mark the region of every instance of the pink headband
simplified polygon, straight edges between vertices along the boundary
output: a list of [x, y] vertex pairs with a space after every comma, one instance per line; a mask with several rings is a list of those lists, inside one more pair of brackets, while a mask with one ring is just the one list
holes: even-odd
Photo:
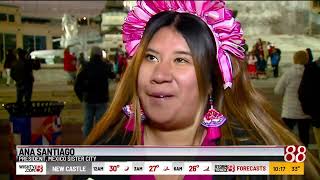
[[243, 46], [245, 42], [243, 38], [243, 32], [240, 23], [232, 17], [232, 11], [226, 8], [225, 2], [221, 0], [209, 1], [188, 1], [184, 0], [176, 1], [167, 1], [149, 0], [147, 1], [137, 1], [137, 5], [128, 14], [123, 25], [123, 39], [126, 50], [131, 57], [134, 54], [140, 42], [147, 23], [152, 16], [160, 12], [167, 11], [174, 11], [182, 13], [187, 13], [195, 15], [201, 18], [208, 26], [214, 35], [217, 51], [217, 58], [224, 81], [224, 89], [232, 86], [232, 67], [229, 52], [240, 59], [244, 59], [244, 50]]

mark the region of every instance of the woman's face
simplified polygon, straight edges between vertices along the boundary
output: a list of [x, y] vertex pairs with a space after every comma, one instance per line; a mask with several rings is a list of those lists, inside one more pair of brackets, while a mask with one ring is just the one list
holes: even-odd
[[191, 52], [183, 36], [177, 32], [173, 27], [163, 27], [153, 37], [147, 47], [145, 55], [139, 70], [138, 79], [138, 95], [145, 113], [149, 120], [149, 125], [162, 129], [179, 129], [191, 126], [194, 122], [194, 118], [199, 106], [199, 95], [197, 79], [194, 65], [194, 61], [191, 55]]

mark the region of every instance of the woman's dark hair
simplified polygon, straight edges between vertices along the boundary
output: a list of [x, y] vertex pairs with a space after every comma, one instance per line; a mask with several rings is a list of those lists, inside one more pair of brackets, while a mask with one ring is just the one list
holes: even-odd
[[27, 52], [26, 50], [19, 48], [18, 47], [17, 52], [19, 59], [23, 59], [24, 60], [26, 58]]
[[102, 61], [103, 57], [102, 53], [102, 49], [99, 47], [95, 46], [91, 48], [91, 54], [90, 61]]

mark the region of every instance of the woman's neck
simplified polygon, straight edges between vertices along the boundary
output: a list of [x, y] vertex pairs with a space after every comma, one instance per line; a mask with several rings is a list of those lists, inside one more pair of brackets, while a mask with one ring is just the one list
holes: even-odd
[[153, 128], [147, 125], [146, 125], [144, 129], [144, 145], [151, 145], [172, 146], [184, 146], [201, 145], [206, 133], [205, 128], [201, 127], [199, 128], [192, 126], [183, 129], [168, 131], [161, 130]]

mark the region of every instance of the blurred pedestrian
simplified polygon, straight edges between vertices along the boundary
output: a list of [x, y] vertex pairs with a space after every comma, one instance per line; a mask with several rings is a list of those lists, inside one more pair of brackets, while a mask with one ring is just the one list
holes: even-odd
[[6, 56], [5, 62], [4, 63], [4, 67], [6, 74], [6, 85], [9, 86], [11, 81], [10, 72], [13, 66], [16, 62], [17, 60], [16, 55], [13, 49], [8, 49]]
[[[318, 60], [306, 65], [305, 68], [299, 89], [298, 94], [299, 92], [299, 99], [301, 103], [304, 112], [312, 117], [312, 122], [315, 139], [317, 144], [318, 148], [320, 148], [320, 113], [319, 109], [320, 101], [320, 84], [318, 83], [320, 80], [320, 57]], [[319, 153], [319, 158], [320, 156], [320, 151]]]
[[77, 67], [78, 73], [80, 70], [80, 69], [84, 67], [87, 62], [86, 58], [85, 57], [83, 52], [82, 51], [79, 55], [78, 59], [77, 60]]
[[102, 50], [98, 47], [92, 47], [91, 53], [90, 60], [84, 68], [82, 68], [76, 78], [74, 89], [79, 100], [83, 103], [85, 111], [84, 119], [84, 123], [83, 130], [84, 136], [87, 136], [90, 132], [94, 124], [95, 123], [100, 120], [101, 116], [104, 114], [107, 109], [107, 103], [109, 100], [109, 86], [108, 79], [116, 77], [112, 70], [113, 68], [111, 64], [108, 64], [103, 61]]
[[267, 63], [265, 57], [265, 52], [264, 45], [265, 47], [263, 40], [259, 38], [254, 48], [256, 57], [257, 59], [257, 72], [258, 78], [266, 78], [266, 67]]
[[298, 97], [298, 91], [304, 70], [304, 66], [307, 62], [307, 53], [304, 51], [299, 51], [294, 54], [294, 63], [291, 68], [284, 73], [279, 80], [276, 85], [274, 90], [275, 94], [283, 95], [283, 99], [282, 110], [281, 116], [286, 125], [292, 130], [297, 123], [298, 126], [299, 136], [302, 142], [308, 147], [309, 141], [309, 129], [311, 121], [311, 117], [303, 112], [301, 104]]
[[313, 61], [313, 54], [311, 49], [309, 48], [306, 49], [306, 50], [308, 57], [308, 63], [306, 64], [311, 64]]
[[269, 53], [270, 55], [271, 63], [273, 70], [273, 75], [274, 77], [278, 77], [279, 75], [279, 63], [281, 59], [281, 51], [278, 47], [277, 49], [274, 45], [271, 45], [270, 48], [270, 53]]
[[268, 65], [267, 61], [269, 56], [268, 44], [272, 44], [271, 43], [266, 41], [262, 41], [263, 54], [263, 58], [266, 62], [266, 67], [265, 67], [267, 70], [267, 63]]
[[76, 76], [76, 69], [77, 71], [76, 64], [76, 57], [72, 54], [71, 53], [69, 47], [67, 47], [64, 51], [64, 69], [68, 74], [68, 79], [67, 83], [68, 85], [73, 84]]
[[32, 68], [32, 62], [31, 60], [27, 58], [28, 54], [25, 50], [19, 48], [17, 51], [18, 56], [18, 60], [16, 64], [12, 67], [11, 74], [10, 74], [12, 78], [16, 81], [16, 88], [17, 98], [16, 102], [18, 105], [22, 105], [24, 103], [27, 105], [31, 104], [32, 92], [33, 88], [34, 78]]
[[320, 97], [319, 91], [320, 93], [320, 84], [316, 82], [320, 82], [320, 57], [318, 60], [311, 63], [305, 66], [305, 68], [299, 89], [299, 98], [304, 112], [312, 117], [314, 126], [315, 126], [320, 129], [320, 113], [319, 109]]
[[121, 61], [120, 63], [122, 56], [123, 52], [122, 48], [122, 44], [119, 44], [117, 49], [116, 50], [115, 56], [114, 67], [114, 72], [116, 73], [116, 77], [119, 81], [120, 80], [121, 72], [122, 74], [120, 65]]
[[126, 69], [128, 64], [127, 61], [127, 54], [123, 52], [119, 54], [118, 59], [118, 73], [120, 78], [121, 78]]
[[249, 52], [247, 56], [248, 68], [248, 72], [250, 76], [250, 78], [257, 78], [257, 69], [256, 67], [257, 59], [253, 52]]

